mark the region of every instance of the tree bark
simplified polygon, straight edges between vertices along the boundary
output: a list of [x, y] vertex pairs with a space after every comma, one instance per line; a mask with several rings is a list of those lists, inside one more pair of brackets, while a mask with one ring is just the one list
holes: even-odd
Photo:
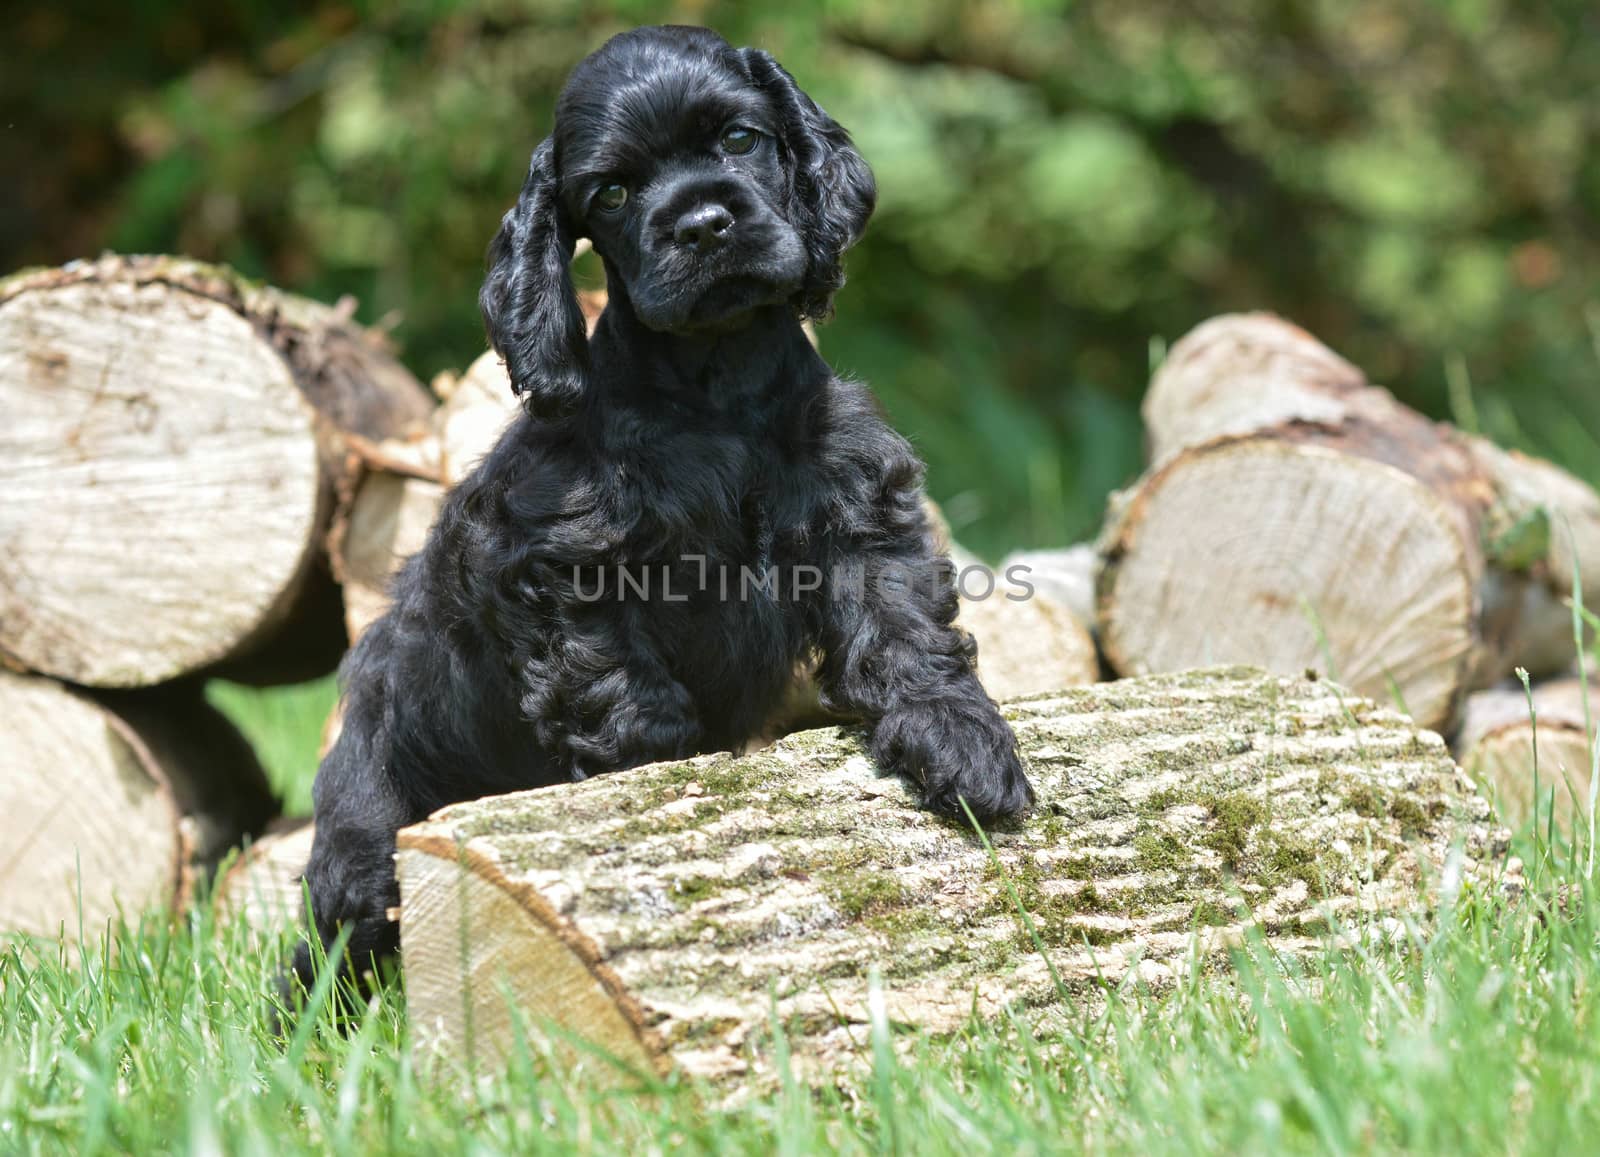
[[[577, 1036], [641, 1071], [679, 1071], [748, 1090], [772, 1081], [774, 1015], [803, 1076], [825, 1080], [863, 1049], [871, 972], [880, 972], [888, 1019], [938, 1035], [1009, 1008], [1046, 1029], [1073, 1016], [1072, 1005], [1131, 972], [1159, 987], [1192, 967], [1219, 963], [1252, 923], [1284, 954], [1318, 951], [1329, 923], [1418, 910], [1428, 903], [1451, 848], [1463, 848], [1468, 873], [1500, 853], [1502, 837], [1435, 734], [1328, 684], [1219, 669], [1088, 687], [1007, 705], [1040, 802], [1026, 823], [991, 835], [1001, 871], [966, 828], [917, 810], [906, 786], [875, 771], [854, 729], [796, 733], [754, 756], [709, 756], [450, 807], [399, 834], [400, 919], [409, 1019], [420, 1055], [483, 1070], [498, 1064], [522, 1024], [557, 1041]], [[1047, 950], [1042, 957], [1015, 910], [1013, 887]]]
[[[323, 541], [337, 502], [348, 499], [359, 472], [361, 446], [418, 432], [435, 407], [426, 390], [343, 309], [334, 309], [246, 282], [224, 269], [170, 257], [111, 257], [15, 275], [0, 282], [0, 490], [0, 656], [7, 664], [94, 686], [141, 687], [226, 663], [230, 678], [301, 679], [331, 668], [345, 645]], [[296, 632], [286, 626], [310, 617], [314, 626]]]
[[250, 747], [225, 718], [206, 704], [197, 683], [91, 697], [47, 679], [0, 672], [0, 719], [5, 721], [5, 737], [0, 743], [0, 808], [11, 836], [0, 853], [0, 930], [91, 936], [120, 909], [132, 914], [153, 906], [176, 908], [185, 903], [195, 883], [243, 837], [263, 829], [277, 806]]
[[1300, 329], [1265, 314], [1214, 318], [1177, 343], [1153, 381], [1144, 406], [1153, 466], [1131, 490], [1116, 497], [1100, 546], [1103, 562], [1097, 590], [1101, 646], [1121, 674], [1183, 669], [1204, 662], [1252, 662], [1285, 673], [1317, 668], [1370, 696], [1396, 698], [1426, 726], [1448, 729], [1468, 692], [1497, 683], [1519, 664], [1538, 674], [1564, 669], [1574, 658], [1568, 599], [1575, 569], [1600, 575], [1600, 495], [1554, 466], [1505, 451], [1410, 411]]
[[1600, 684], [1569, 677], [1538, 684], [1533, 688], [1531, 710], [1527, 691], [1520, 686], [1503, 686], [1476, 693], [1468, 699], [1459, 733], [1452, 746], [1463, 769], [1477, 780], [1495, 804], [1496, 814], [1515, 827], [1532, 818], [1536, 781], [1541, 818], [1553, 813], [1558, 827], [1569, 835], [1587, 830], [1591, 784], [1600, 770], [1600, 744], [1596, 743], [1596, 728], [1600, 726]]

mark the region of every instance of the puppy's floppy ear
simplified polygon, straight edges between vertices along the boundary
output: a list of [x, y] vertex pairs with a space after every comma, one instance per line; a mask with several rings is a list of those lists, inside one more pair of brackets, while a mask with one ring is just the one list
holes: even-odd
[[870, 168], [852, 145], [849, 134], [800, 89], [790, 74], [765, 51], [745, 48], [743, 56], [754, 83], [769, 97], [782, 123], [783, 142], [793, 164], [793, 220], [808, 247], [809, 267], [800, 305], [804, 315], [821, 319], [831, 314], [832, 296], [844, 283], [841, 254], [859, 238], [876, 204], [876, 187]]
[[534, 150], [527, 177], [516, 205], [506, 213], [488, 251], [488, 272], [478, 300], [491, 344], [505, 360], [513, 389], [528, 411], [539, 418], [556, 418], [573, 412], [586, 388], [589, 363], [586, 329], [568, 271], [577, 238], [559, 199], [552, 140], [546, 140]]

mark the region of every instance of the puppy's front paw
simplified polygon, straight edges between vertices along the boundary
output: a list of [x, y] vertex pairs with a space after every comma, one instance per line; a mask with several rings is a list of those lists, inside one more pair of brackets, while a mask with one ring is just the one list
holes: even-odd
[[921, 785], [925, 808], [964, 820], [963, 799], [977, 819], [984, 822], [1019, 814], [1034, 802], [1034, 795], [1017, 753], [1015, 736], [988, 700], [933, 700], [902, 707], [884, 716], [873, 731], [871, 748], [881, 767]]

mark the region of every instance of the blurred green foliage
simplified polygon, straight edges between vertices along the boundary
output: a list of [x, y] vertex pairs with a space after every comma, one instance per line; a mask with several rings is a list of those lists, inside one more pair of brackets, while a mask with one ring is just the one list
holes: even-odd
[[515, 191], [568, 68], [611, 33], [640, 22], [702, 23], [772, 51], [855, 135], [879, 177], [882, 200], [822, 346], [839, 369], [868, 379], [931, 463], [930, 484], [965, 540], [982, 552], [1067, 541], [1093, 531], [1106, 493], [1139, 467], [1138, 401], [1153, 354], [1208, 314], [1267, 307], [1301, 322], [1411, 402], [1600, 477], [1600, 12], [1592, 0], [1228, 0], [826, 0], [817, 4], [533, 0], [232, 0], [226, 5], [130, 0], [120, 5], [36, 5], [10, 22], [0, 99], [0, 266], [61, 261], [102, 249], [185, 251], [322, 298], [356, 294], [366, 320], [388, 324], [420, 374], [467, 363], [482, 347], [474, 300], [485, 245]]

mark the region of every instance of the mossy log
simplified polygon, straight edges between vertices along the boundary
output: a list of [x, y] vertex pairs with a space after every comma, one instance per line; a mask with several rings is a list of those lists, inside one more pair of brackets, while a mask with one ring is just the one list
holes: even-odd
[[[1425, 911], [1451, 848], [1461, 848], [1468, 877], [1483, 872], [1504, 839], [1434, 733], [1329, 684], [1218, 669], [1087, 687], [1006, 705], [1039, 796], [1035, 814], [1013, 829], [991, 833], [996, 860], [964, 826], [917, 810], [905, 784], [878, 774], [851, 728], [800, 732], [755, 755], [701, 757], [448, 808], [399, 834], [400, 921], [410, 1026], [420, 1057], [490, 1070], [513, 1044], [518, 1024], [556, 1041], [581, 1037], [633, 1068], [758, 1087], [773, 1078], [772, 1017], [782, 1024], [800, 1073], [824, 1080], [863, 1048], [871, 973], [879, 972], [888, 1020], [939, 1035], [1010, 1008], [1046, 1029], [1131, 971], [1157, 987], [1191, 968], [1221, 964], [1251, 923], [1286, 957], [1319, 950], [1330, 922]], [[1048, 950], [1041, 957], [1010, 898], [1013, 887]]]
[[8, 834], [0, 854], [0, 930], [93, 937], [120, 909], [133, 916], [150, 907], [180, 908], [196, 883], [242, 838], [262, 830], [278, 808], [249, 745], [224, 717], [205, 702], [198, 684], [171, 685], [155, 690], [89, 695], [47, 679], [0, 672], [0, 811]]
[[1246, 315], [1210, 320], [1177, 343], [1153, 380], [1144, 405], [1153, 465], [1135, 487], [1116, 498], [1100, 545], [1103, 561], [1097, 588], [1099, 639], [1109, 662], [1121, 675], [1183, 669], [1203, 662], [1248, 662], [1284, 673], [1316, 668], [1367, 695], [1398, 698], [1424, 725], [1447, 730], [1469, 692], [1497, 683], [1519, 665], [1539, 674], [1561, 670], [1574, 658], [1568, 599], [1575, 571], [1600, 576], [1600, 496], [1568, 473], [1428, 420], [1366, 382], [1358, 370], [1298, 328], [1269, 315]]
[[1596, 729], [1600, 727], [1600, 683], [1568, 676], [1533, 686], [1531, 707], [1528, 692], [1521, 686], [1503, 686], [1476, 693], [1467, 702], [1460, 730], [1452, 746], [1462, 766], [1495, 802], [1497, 812], [1508, 824], [1519, 825], [1532, 817], [1536, 782], [1541, 818], [1553, 814], [1563, 832], [1587, 831], [1589, 799], [1593, 779], [1600, 774], [1600, 747]]
[[332, 667], [345, 643], [323, 541], [337, 504], [354, 482], [363, 446], [415, 433], [434, 410], [434, 400], [373, 335], [352, 323], [349, 308], [332, 308], [246, 282], [227, 270], [171, 257], [110, 257], [0, 279], [0, 588], [0, 658], [10, 665], [97, 687], [146, 686], [225, 663], [231, 677], [263, 681], [304, 678]]

